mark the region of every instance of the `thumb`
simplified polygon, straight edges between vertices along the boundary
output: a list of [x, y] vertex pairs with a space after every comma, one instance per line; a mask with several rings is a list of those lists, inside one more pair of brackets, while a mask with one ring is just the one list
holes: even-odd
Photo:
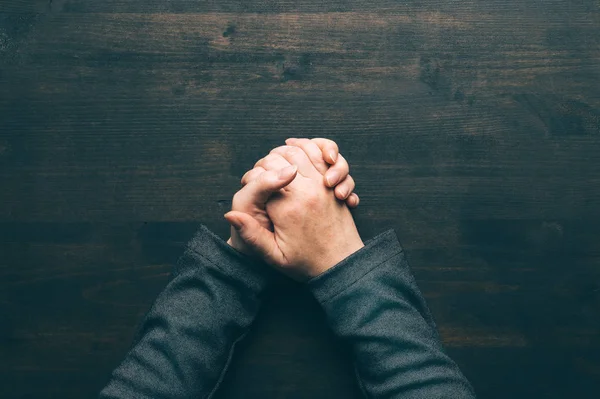
[[281, 252], [275, 240], [274, 234], [265, 228], [255, 219], [251, 216], [245, 213], [237, 211], [230, 211], [224, 215], [225, 219], [235, 228], [241, 238], [250, 248], [263, 257], [266, 262], [274, 265], [278, 265], [282, 264], [281, 260], [282, 256]]
[[270, 196], [282, 188], [290, 184], [295, 178], [297, 174], [297, 166], [292, 165], [277, 171], [271, 170], [264, 172], [256, 179], [244, 187], [241, 191], [244, 192], [244, 197], [248, 196], [248, 199], [253, 203], [259, 205], [263, 205], [268, 201]]

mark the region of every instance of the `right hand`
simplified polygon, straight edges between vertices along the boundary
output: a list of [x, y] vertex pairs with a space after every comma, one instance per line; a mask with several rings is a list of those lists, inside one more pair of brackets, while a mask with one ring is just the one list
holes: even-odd
[[[295, 164], [298, 170], [292, 182], [274, 194], [264, 193], [272, 196], [266, 204], [267, 214], [273, 224], [273, 233], [265, 228], [255, 219], [246, 213], [235, 211], [228, 212], [225, 217], [237, 231], [242, 240], [268, 263], [274, 266], [290, 277], [300, 281], [314, 277], [324, 272], [364, 246], [349, 209], [345, 203], [337, 200], [333, 191], [323, 184], [323, 176], [315, 167], [305, 152], [297, 147], [283, 147], [259, 161], [266, 174], [270, 174]], [[258, 195], [250, 192], [262, 189], [260, 184], [247, 184], [235, 195]]]

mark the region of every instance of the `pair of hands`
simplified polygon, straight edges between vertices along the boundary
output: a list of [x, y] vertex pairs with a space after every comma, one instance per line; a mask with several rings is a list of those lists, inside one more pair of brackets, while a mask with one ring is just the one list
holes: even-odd
[[321, 274], [364, 246], [348, 207], [358, 207], [359, 199], [353, 191], [355, 187], [347, 162], [339, 152], [337, 144], [330, 140], [318, 138], [314, 139], [288, 139], [285, 146], [275, 148], [242, 177], [242, 187], [233, 197], [232, 210], [223, 216], [232, 226], [228, 244], [246, 255], [257, 256], [295, 280], [303, 281]]

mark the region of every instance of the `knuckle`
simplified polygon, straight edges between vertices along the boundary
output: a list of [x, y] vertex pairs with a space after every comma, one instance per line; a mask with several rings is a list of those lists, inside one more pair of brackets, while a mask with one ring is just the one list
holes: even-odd
[[272, 152], [270, 153], [264, 157], [264, 161], [267, 162], [272, 162], [276, 157], [276, 153]]
[[293, 202], [285, 208], [285, 215], [288, 219], [293, 221], [300, 220], [303, 216], [305, 212], [304, 211], [302, 204], [296, 201]]
[[294, 146], [287, 146], [285, 149], [285, 151], [286, 155], [293, 156], [295, 156], [299, 154], [299, 151], [303, 151], [299, 148]]
[[270, 162], [280, 161], [283, 159], [284, 159], [280, 153], [273, 153], [271, 154], [270, 154], [266, 157], [268, 158]]
[[337, 143], [335, 141], [328, 139], [326, 139], [330, 146], [332, 146], [334, 149], [339, 151], [339, 147]]
[[336, 195], [339, 198], [346, 199], [348, 195], [350, 190], [344, 185], [340, 185], [335, 189]]
[[278, 158], [276, 157], [279, 155], [274, 154], [270, 154], [263, 158], [263, 159], [260, 165], [258, 166], [260, 166], [266, 170], [268, 170], [274, 168]]
[[336, 142], [330, 139], [324, 138], [317, 138], [312, 140], [322, 143], [322, 145], [329, 148], [339, 152], [339, 147]]
[[270, 170], [268, 170], [263, 173], [262, 173], [254, 180], [261, 186], [262, 186], [266, 183], [267, 183], [272, 179], [275, 172]]
[[258, 166], [262, 165], [262, 162], [263, 164], [265, 158], [264, 157], [260, 159], [255, 163], [254, 167], [256, 168]]
[[283, 150], [283, 149], [287, 147], [287, 146], [283, 145], [285, 146], [280, 146], [272, 149], [269, 154], [275, 154]]
[[279, 172], [277, 171], [270, 171], [272, 172], [265, 176], [264, 184], [262, 185], [266, 188], [264, 189], [272, 190], [276, 187], [280, 185]]
[[349, 165], [347, 161], [342, 155], [340, 152], [338, 155], [338, 160], [336, 163], [337, 166], [339, 164], [340, 169], [341, 169], [345, 171], [345, 173], [349, 173]]
[[345, 179], [338, 187], [339, 187], [341, 191], [349, 191], [353, 188], [353, 184], [349, 179]]
[[243, 180], [243, 183], [246, 184], [254, 180], [256, 180], [260, 174], [256, 172], [251, 172], [247, 174]]
[[344, 182], [348, 175], [348, 171], [344, 169], [341, 165], [336, 164], [330, 167], [330, 171], [331, 170], [336, 172], [338, 178], [337, 182], [338, 184]]
[[304, 198], [305, 203], [308, 207], [312, 208], [320, 204], [320, 197], [317, 193], [313, 191], [308, 191], [310, 192], [307, 192]]
[[239, 191], [233, 196], [232, 201], [232, 210], [239, 209], [240, 207], [243, 203], [243, 196]]
[[349, 182], [347, 186], [349, 194], [350, 193], [352, 193], [356, 187], [355, 183], [353, 182]]

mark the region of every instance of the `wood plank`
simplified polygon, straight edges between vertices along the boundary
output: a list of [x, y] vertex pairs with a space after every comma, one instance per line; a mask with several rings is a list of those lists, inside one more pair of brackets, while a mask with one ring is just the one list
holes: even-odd
[[[127, 351], [136, 325], [167, 281], [172, 265], [200, 222], [225, 238], [229, 228], [222, 218], [244, 172], [287, 137], [328, 137], [336, 140], [351, 166], [362, 202], [354, 214], [364, 240], [393, 227], [397, 232], [441, 331], [446, 346], [482, 397], [592, 398], [600, 389], [600, 267], [600, 206], [600, 9], [596, 1], [407, 1], [236, 1], [10, 0], [0, 3], [0, 356], [0, 397], [70, 398], [94, 396]], [[329, 334], [316, 303], [301, 288], [283, 280], [277, 283], [253, 333], [237, 354], [219, 396], [308, 398], [359, 397], [349, 359]]]
[[[2, 181], [19, 189], [3, 193], [4, 218], [62, 218], [65, 213], [84, 218], [120, 218], [128, 214], [137, 219], [154, 219], [159, 214], [167, 220], [204, 217], [196, 212], [198, 199], [228, 198], [236, 188], [236, 180], [263, 154], [297, 132], [331, 137], [339, 141], [351, 161], [368, 159], [378, 153], [377, 162], [358, 163], [353, 170], [372, 204], [396, 202], [445, 215], [466, 212], [469, 218], [486, 218], [492, 212], [496, 217], [519, 218], [525, 212], [534, 218], [598, 216], [596, 204], [600, 163], [588, 161], [598, 155], [598, 110], [594, 97], [578, 100], [580, 86], [570, 84], [568, 94], [557, 95], [542, 89], [538, 77], [558, 76], [553, 68], [536, 68], [541, 59], [588, 78], [580, 85], [595, 78], [597, 68], [581, 69], [580, 60], [548, 56], [546, 45], [538, 44], [548, 30], [542, 26], [525, 30], [511, 41], [496, 32], [494, 38], [528, 68], [513, 68], [511, 58], [497, 55], [497, 48], [474, 36], [487, 26], [465, 27], [461, 21], [449, 24], [448, 29], [469, 39], [458, 43], [478, 55], [478, 60], [451, 62], [447, 67], [434, 66], [445, 57], [431, 59], [392, 45], [390, 37], [399, 37], [396, 24], [424, 32], [446, 20], [424, 15], [413, 19], [402, 15], [345, 13], [293, 15], [241, 16], [237, 39], [223, 38], [221, 28], [232, 16], [228, 14], [172, 15], [61, 15], [46, 24], [53, 33], [32, 39], [22, 55], [31, 69], [12, 67], [10, 81], [3, 86], [9, 99], [4, 126], [14, 132], [1, 143], [6, 170]], [[373, 199], [367, 171], [382, 167], [381, 179], [386, 182]], [[240, 137], [241, 131], [256, 138], [239, 157], [241, 146], [224, 137]], [[477, 95], [469, 106], [467, 90], [457, 97], [451, 86], [468, 84]], [[364, 20], [376, 20], [387, 35], [374, 35]], [[486, 68], [492, 55], [502, 70], [517, 74], [498, 77], [496, 67]], [[25, 207], [20, 198], [37, 195], [39, 205]], [[573, 168], [591, 184], [581, 185], [571, 179]], [[61, 59], [61, 68], [47, 69], [47, 59]], [[38, 75], [43, 66], [45, 79], [39, 84], [26, 78]], [[153, 184], [158, 189], [152, 204], [146, 196]], [[105, 213], [117, 203], [124, 204], [119, 214]], [[84, 181], [77, 190], [69, 187], [72, 178]], [[422, 47], [439, 47], [438, 36]], [[342, 39], [350, 35], [355, 38], [349, 47]], [[333, 39], [321, 40], [327, 32], [334, 32]], [[590, 61], [590, 53], [579, 52], [580, 57]], [[273, 37], [272, 32], [286, 30], [285, 35]], [[476, 68], [478, 76], [461, 73]], [[73, 209], [73, 204], [86, 204], [86, 209]], [[122, 150], [137, 147], [137, 154]], [[291, 76], [289, 67], [301, 72]], [[117, 49], [128, 48], [127, 55]]]
[[288, 0], [268, 1], [252, 0], [247, 1], [235, 0], [223, 1], [209, 0], [200, 2], [192, 0], [172, 0], [168, 1], [150, 0], [143, 2], [120, 0], [108, 0], [104, 2], [93, 2], [78, 0], [8, 0], [3, 3], [4, 11], [33, 10], [40, 12], [47, 10], [68, 13], [95, 13], [99, 12], [118, 13], [183, 13], [206, 12], [257, 13], [313, 13], [363, 11], [393, 12], [399, 10], [420, 10], [461, 15], [479, 12], [501, 15], [513, 14], [525, 17], [550, 18], [559, 18], [567, 14], [574, 14], [582, 12], [593, 12], [598, 10], [598, 4], [591, 0], [568, 3], [558, 0], [549, 0], [542, 2], [520, 2], [516, 0], [494, 0], [483, 3], [471, 0], [458, 3], [451, 3], [434, 0], [419, 1], [411, 0], [400, 3], [393, 0], [380, 0], [369, 2], [357, 0], [330, 0], [326, 2], [315, 0], [302, 0], [296, 1]]

